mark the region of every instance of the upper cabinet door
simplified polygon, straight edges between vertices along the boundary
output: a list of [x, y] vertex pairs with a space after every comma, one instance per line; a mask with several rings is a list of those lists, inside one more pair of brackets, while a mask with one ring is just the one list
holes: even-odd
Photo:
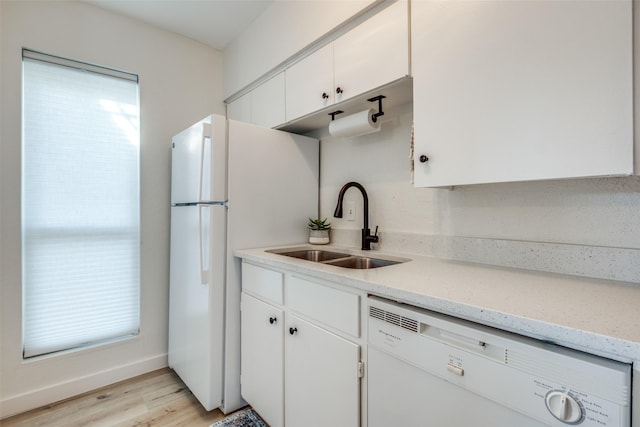
[[412, 1], [412, 60], [414, 96], [415, 180], [417, 186], [435, 187], [482, 183], [633, 174], [632, 57], [632, 17], [631, 0], [613, 1]]
[[252, 102], [251, 109], [252, 123], [261, 126], [272, 128], [285, 122], [285, 83], [284, 72], [281, 72], [256, 88], [252, 92]]
[[374, 16], [336, 40], [334, 43], [336, 103], [350, 98], [394, 81], [409, 74], [409, 48], [408, 7], [406, 0], [400, 0]]
[[232, 102], [227, 105], [227, 117], [230, 119], [250, 123], [252, 123], [252, 96], [251, 92], [249, 92]]
[[292, 120], [321, 109], [334, 103], [333, 54], [333, 44], [329, 44], [303, 59], [286, 70], [286, 121]]
[[227, 117], [233, 120], [250, 123], [269, 128], [272, 128], [285, 122], [285, 79], [283, 71], [244, 95], [227, 105]]

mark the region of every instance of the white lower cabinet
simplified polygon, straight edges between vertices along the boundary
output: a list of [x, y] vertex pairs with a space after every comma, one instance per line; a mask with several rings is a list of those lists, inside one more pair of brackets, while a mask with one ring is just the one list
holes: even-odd
[[242, 395], [271, 427], [284, 426], [284, 415], [283, 411], [284, 397], [283, 348], [284, 312], [243, 292], [242, 297], [241, 350], [241, 385]]
[[358, 366], [360, 359], [360, 346], [301, 319], [294, 315], [288, 315], [285, 345], [285, 418], [287, 426], [313, 427], [338, 426], [359, 426], [360, 383], [358, 372]]
[[[310, 280], [302, 276], [279, 272], [243, 262], [243, 281], [241, 329], [241, 395], [271, 427], [359, 427], [361, 418], [362, 366], [360, 322], [360, 295]], [[301, 295], [301, 289], [313, 295], [319, 307], [330, 307], [334, 301], [333, 309], [311, 311]], [[331, 324], [334, 317], [347, 320], [338, 325]], [[273, 287], [283, 286], [282, 293]], [[350, 317], [348, 311], [355, 311]]]

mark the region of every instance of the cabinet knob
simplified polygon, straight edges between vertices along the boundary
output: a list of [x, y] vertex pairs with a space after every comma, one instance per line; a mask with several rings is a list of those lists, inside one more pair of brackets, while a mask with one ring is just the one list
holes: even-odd
[[275, 317], [270, 317], [269, 319], [269, 323], [272, 324], [273, 324], [277, 322], [277, 318]]
[[293, 334], [297, 333], [297, 328], [290, 327], [289, 330], [290, 335], [295, 335]]
[[343, 90], [339, 87], [336, 88], [336, 93], [338, 94], [342, 94], [343, 92]]
[[429, 159], [426, 155], [422, 155], [419, 157], [419, 161], [422, 163], [426, 163]]
[[329, 95], [325, 92], [323, 92], [322, 97], [324, 99], [328, 99], [329, 97]]

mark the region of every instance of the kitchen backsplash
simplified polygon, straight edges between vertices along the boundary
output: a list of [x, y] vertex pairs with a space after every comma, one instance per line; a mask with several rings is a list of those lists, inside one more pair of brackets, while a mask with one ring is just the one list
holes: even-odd
[[[374, 246], [374, 250], [420, 255], [500, 266], [581, 276], [595, 278], [640, 283], [640, 250], [635, 249], [524, 241], [443, 236], [396, 232], [385, 232], [380, 230], [380, 243]], [[360, 247], [360, 230], [334, 228], [331, 233], [332, 244]]]

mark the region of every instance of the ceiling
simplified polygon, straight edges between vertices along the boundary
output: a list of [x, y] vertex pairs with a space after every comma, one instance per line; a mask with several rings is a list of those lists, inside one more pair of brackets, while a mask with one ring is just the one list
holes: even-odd
[[82, 0], [88, 3], [147, 23], [185, 36], [215, 48], [221, 50], [256, 19], [270, 4], [273, 0]]

